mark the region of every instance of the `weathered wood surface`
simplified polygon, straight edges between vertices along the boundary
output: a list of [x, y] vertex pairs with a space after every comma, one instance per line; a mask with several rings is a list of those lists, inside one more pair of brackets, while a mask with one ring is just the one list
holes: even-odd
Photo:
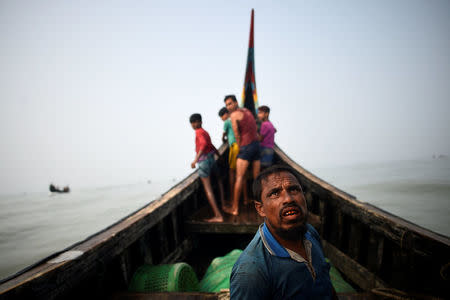
[[353, 283], [357, 284], [360, 288], [364, 290], [369, 291], [374, 288], [383, 287], [387, 287], [387, 284], [385, 283], [379, 278], [364, 267], [357, 263], [345, 254], [340, 251], [329, 243], [323, 240], [323, 247], [326, 258], [327, 257], [332, 261], [334, 266], [349, 278]]
[[212, 212], [208, 205], [202, 208], [195, 214], [186, 221], [186, 227], [189, 232], [202, 233], [232, 233], [236, 234], [245, 233], [255, 233], [263, 220], [256, 212], [253, 203], [244, 206], [241, 202], [239, 210], [239, 215], [235, 216], [227, 214], [223, 214], [224, 218], [224, 222], [218, 223], [210, 223], [203, 220], [212, 216]]

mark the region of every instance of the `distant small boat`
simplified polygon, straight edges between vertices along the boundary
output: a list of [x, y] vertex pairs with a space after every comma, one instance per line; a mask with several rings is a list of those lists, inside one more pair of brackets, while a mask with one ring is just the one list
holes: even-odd
[[49, 188], [50, 192], [61, 193], [66, 193], [70, 192], [70, 188], [67, 186], [63, 187], [63, 189], [61, 189], [52, 184], [50, 184]]

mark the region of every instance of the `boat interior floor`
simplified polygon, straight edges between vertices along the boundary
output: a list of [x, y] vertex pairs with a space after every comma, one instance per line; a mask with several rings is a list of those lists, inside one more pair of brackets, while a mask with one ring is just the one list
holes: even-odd
[[219, 222], [213, 223], [205, 221], [207, 219], [213, 216], [212, 210], [208, 205], [201, 208], [185, 222], [188, 231], [194, 233], [255, 233], [259, 225], [263, 222], [263, 218], [257, 214], [253, 203], [245, 205], [241, 203], [239, 209], [239, 215], [235, 216], [222, 212], [224, 218], [224, 222]]

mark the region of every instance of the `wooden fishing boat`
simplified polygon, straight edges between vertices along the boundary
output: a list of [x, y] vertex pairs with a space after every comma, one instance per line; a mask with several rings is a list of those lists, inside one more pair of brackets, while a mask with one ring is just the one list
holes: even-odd
[[[236, 248], [243, 249], [253, 236], [258, 226], [262, 221], [251, 206], [242, 206], [238, 217], [227, 216], [223, 223], [207, 223], [201, 220], [210, 212], [198, 175], [194, 172], [156, 200], [93, 236], [49, 257], [2, 282], [0, 286], [0, 299], [83, 299], [87, 298], [140, 299], [170, 299], [181, 294], [139, 294], [126, 292], [128, 283], [135, 270], [144, 263], [159, 264], [186, 261], [196, 269], [198, 275], [203, 273], [213, 257], [221, 256]], [[280, 148], [275, 146], [276, 162], [292, 166], [300, 176], [314, 224], [321, 234], [326, 255], [331, 261], [358, 290], [360, 299], [375, 295], [378, 289], [379, 293], [386, 293], [386, 289], [396, 289], [419, 297], [432, 296], [446, 298], [449, 294], [450, 239], [425, 229], [366, 203], [362, 203], [355, 198], [318, 178], [291, 160]], [[184, 293], [182, 297], [196, 299], [218, 299], [219, 294]], [[221, 156], [227, 156], [228, 147], [224, 144], [219, 150]]]
[[[212, 258], [222, 256], [233, 249], [244, 249], [263, 220], [258, 216], [252, 206], [240, 206], [240, 216], [226, 216], [223, 223], [207, 223], [202, 220], [211, 213], [198, 175], [194, 172], [159, 198], [107, 228], [80, 242], [39, 262], [0, 282], [0, 299], [178, 299], [222, 299], [227, 296], [227, 292], [219, 293], [178, 292], [174, 293], [150, 293], [146, 294], [128, 292], [127, 288], [136, 269], [144, 263], [152, 265], [167, 264], [183, 261], [191, 265], [199, 277], [204, 273]], [[450, 238], [430, 231], [355, 198], [315, 176], [290, 159], [279, 147], [275, 145], [275, 162], [292, 167], [300, 177], [311, 215], [310, 221], [318, 230], [323, 240], [324, 252], [331, 262], [358, 291], [353, 294], [340, 294], [339, 299], [402, 299], [421, 298], [425, 299], [448, 298], [450, 294]], [[250, 68], [253, 74], [246, 77], [243, 98], [257, 104], [254, 79], [254, 60], [247, 67], [247, 75]], [[219, 150], [221, 160], [228, 157], [228, 146], [224, 144]], [[228, 180], [226, 171], [220, 178], [226, 185]], [[253, 15], [252, 11], [251, 45], [253, 49]], [[249, 62], [252, 58], [253, 50], [249, 51]]]

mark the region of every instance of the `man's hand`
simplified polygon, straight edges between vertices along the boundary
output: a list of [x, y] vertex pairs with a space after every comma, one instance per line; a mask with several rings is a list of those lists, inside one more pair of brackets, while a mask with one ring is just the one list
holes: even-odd
[[223, 143], [227, 142], [228, 138], [227, 140], [227, 136], [225, 132], [224, 132], [222, 136], [222, 139]]
[[196, 161], [193, 161], [191, 164], [191, 168], [194, 169], [196, 164]]

